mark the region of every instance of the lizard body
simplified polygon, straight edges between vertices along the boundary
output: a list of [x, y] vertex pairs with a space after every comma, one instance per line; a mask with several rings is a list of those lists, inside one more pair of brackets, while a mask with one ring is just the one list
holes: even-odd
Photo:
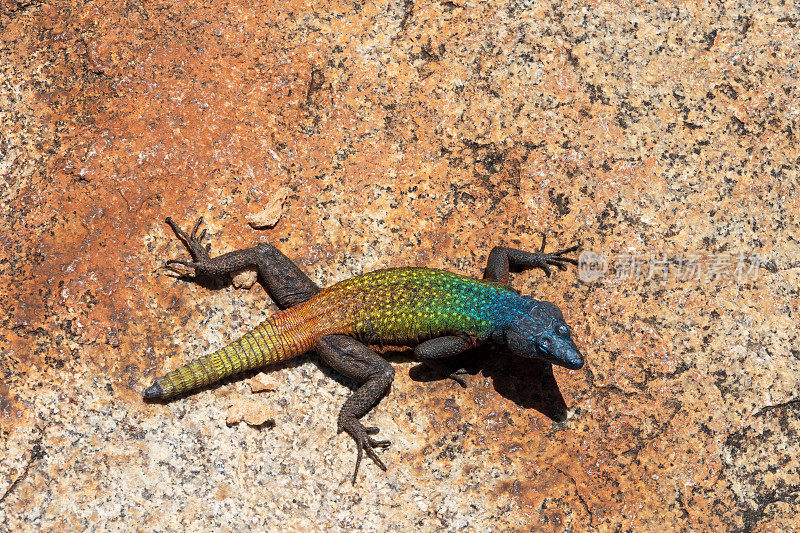
[[425, 340], [446, 335], [462, 335], [478, 341], [485, 341], [508, 325], [515, 315], [529, 311], [529, 302], [505, 285], [475, 279], [441, 270], [414, 267], [384, 269], [354, 277], [322, 290], [306, 301], [277, 313], [233, 343], [173, 371], [156, 381], [156, 390], [160, 387], [161, 392], [152, 391], [150, 397], [169, 398], [218, 381], [231, 375], [288, 359], [311, 350], [323, 335], [337, 334], [351, 336], [367, 344], [416, 345]]
[[[564, 263], [575, 263], [574, 259], [562, 256], [576, 247], [549, 254], [543, 253], [544, 247], [536, 254], [497, 246], [491, 252], [483, 281], [438, 269], [409, 267], [384, 269], [357, 276], [320, 290], [287, 258], [273, 247], [267, 244], [210, 258], [208, 246], [202, 246], [203, 233], [198, 237], [199, 220], [189, 236], [170, 219], [166, 220], [189, 247], [194, 261], [169, 261], [166, 265], [180, 264], [193, 268], [198, 273], [214, 276], [228, 274], [249, 265], [255, 265], [268, 291], [283, 309], [231, 344], [182, 366], [157, 379], [144, 393], [146, 399], [167, 399], [216, 382], [228, 376], [294, 357], [314, 349], [331, 368], [364, 383], [341, 408], [338, 431], [347, 431], [356, 441], [359, 450], [353, 482], [364, 451], [385, 470], [373, 447], [389, 445], [387, 441], [377, 441], [368, 435], [378, 431], [374, 428], [364, 428], [358, 420], [385, 394], [394, 376], [393, 367], [366, 346], [372, 344], [414, 346], [416, 356], [434, 367], [437, 359], [454, 355], [483, 342], [505, 344], [513, 353], [525, 357], [541, 357], [559, 365], [574, 369], [581, 368], [583, 361], [560, 311], [554, 304], [523, 296], [506, 285], [510, 265], [520, 268], [540, 267], [550, 274], [549, 264], [564, 269]], [[449, 376], [464, 385], [457, 371]]]

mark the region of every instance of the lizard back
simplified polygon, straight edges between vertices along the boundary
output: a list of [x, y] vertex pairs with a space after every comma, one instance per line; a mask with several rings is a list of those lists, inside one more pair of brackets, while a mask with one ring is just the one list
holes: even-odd
[[427, 268], [405, 267], [379, 270], [348, 279], [323, 290], [312, 298], [307, 304], [328, 307], [330, 312], [320, 325], [322, 330], [351, 335], [370, 344], [415, 344], [421, 340], [446, 334], [466, 334], [482, 340], [488, 337], [498, 322], [503, 321], [519, 296], [514, 290], [497, 283], [483, 281], [442, 270]]

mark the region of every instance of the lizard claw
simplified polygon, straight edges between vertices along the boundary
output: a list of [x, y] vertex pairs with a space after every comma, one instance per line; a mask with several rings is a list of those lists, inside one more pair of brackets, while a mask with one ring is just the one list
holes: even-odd
[[199, 228], [203, 221], [203, 216], [199, 217], [195, 224], [191, 233], [191, 237], [192, 239], [196, 238], [196, 235]]
[[386, 471], [387, 467], [375, 452], [375, 448], [384, 448], [390, 445], [390, 441], [386, 440], [376, 440], [368, 435], [375, 435], [379, 431], [377, 427], [365, 427], [356, 419], [344, 420], [340, 427], [340, 431], [345, 431], [355, 440], [357, 447], [357, 455], [356, 462], [352, 478], [353, 485], [355, 485], [357, 478], [357, 474], [362, 460], [365, 453], [371, 459], [383, 470]]
[[538, 252], [539, 262], [535, 265], [542, 269], [549, 278], [552, 273], [550, 266], [554, 266], [562, 270], [567, 270], [566, 264], [578, 265], [578, 261], [570, 257], [565, 257], [566, 254], [576, 251], [580, 248], [579, 244], [574, 245], [564, 249], [554, 252], [546, 253], [544, 252], [546, 241], [546, 234], [542, 235], [542, 243]]
[[[392, 443], [388, 440], [376, 440], [368, 436], [368, 440], [371, 446], [376, 447], [387, 447]], [[375, 427], [365, 427], [364, 432], [368, 435], [374, 435], [379, 433], [379, 428]]]
[[169, 260], [165, 262], [165, 266], [170, 267], [174, 264], [178, 264], [191, 268], [196, 268], [199, 264], [191, 261], [181, 260]]
[[203, 245], [202, 241], [205, 237], [207, 232], [205, 227], [198, 236], [198, 231], [203, 221], [203, 217], [198, 218], [191, 232], [188, 234], [178, 226], [176, 222], [170, 217], [166, 217], [165, 222], [172, 228], [175, 233], [187, 246], [192, 257], [193, 261], [177, 260], [170, 260], [166, 262], [166, 267], [171, 269], [179, 273], [172, 265], [179, 264], [193, 269], [197, 272], [203, 268], [203, 264], [210, 261], [210, 244]]
[[182, 269], [177, 268], [173, 265], [181, 265], [190, 269], [197, 269], [199, 265], [196, 263], [190, 261], [180, 260], [168, 260], [164, 266], [169, 269], [180, 277], [188, 276], [188, 273]]

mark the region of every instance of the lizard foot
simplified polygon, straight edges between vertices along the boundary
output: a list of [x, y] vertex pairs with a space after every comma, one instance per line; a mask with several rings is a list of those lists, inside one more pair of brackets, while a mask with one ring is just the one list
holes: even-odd
[[376, 435], [380, 430], [376, 427], [365, 427], [357, 420], [353, 418], [343, 420], [340, 424], [339, 432], [345, 431], [355, 440], [357, 447], [357, 457], [354, 472], [352, 478], [353, 485], [355, 485], [357, 479], [357, 475], [364, 453], [378, 465], [385, 472], [387, 468], [375, 452], [375, 448], [384, 448], [390, 445], [390, 441], [386, 440], [375, 440], [369, 435]]
[[202, 216], [197, 220], [190, 234], [188, 234], [184, 231], [168, 216], [165, 221], [173, 230], [176, 234], [188, 247], [193, 261], [177, 260], [168, 260], [165, 266], [180, 274], [180, 270], [175, 269], [173, 265], [182, 265], [189, 268], [192, 268], [199, 272], [203, 269], [204, 264], [211, 260], [210, 255], [210, 244], [203, 246], [202, 241], [207, 233], [204, 228], [198, 237], [197, 233], [203, 221]]
[[571, 253], [579, 249], [581, 245], [576, 245], [554, 252], [546, 253], [544, 252], [546, 241], [546, 234], [543, 234], [541, 247], [536, 255], [536, 262], [534, 266], [542, 268], [548, 277], [553, 273], [549, 267], [551, 265], [563, 270], [567, 269], [566, 263], [575, 265], [579, 264], [577, 260], [573, 258], [563, 256], [566, 254]]
[[458, 368], [453, 371], [453, 365], [434, 359], [421, 360], [425, 368], [434, 374], [437, 380], [446, 377], [452, 380], [458, 384], [463, 388], [467, 388], [467, 383], [462, 376], [470, 373], [466, 368]]
[[467, 384], [465, 380], [461, 375], [469, 374], [469, 371], [463, 368], [460, 368], [449, 374], [448, 378], [454, 381], [459, 384], [463, 388], [467, 388]]

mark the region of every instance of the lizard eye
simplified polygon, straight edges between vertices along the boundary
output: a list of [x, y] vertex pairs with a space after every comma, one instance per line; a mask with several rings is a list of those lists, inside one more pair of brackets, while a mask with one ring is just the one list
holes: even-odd
[[562, 324], [558, 326], [557, 330], [557, 334], [562, 337], [567, 338], [569, 338], [570, 334], [570, 330], [566, 324]]

